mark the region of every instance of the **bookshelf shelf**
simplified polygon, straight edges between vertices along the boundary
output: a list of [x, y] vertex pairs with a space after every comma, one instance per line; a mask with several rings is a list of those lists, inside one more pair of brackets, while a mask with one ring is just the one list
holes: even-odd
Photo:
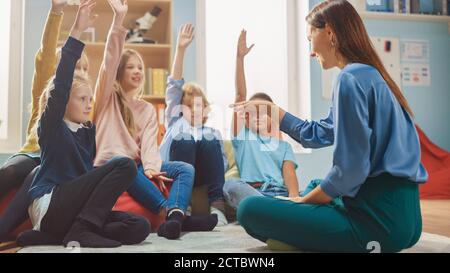
[[404, 14], [384, 12], [371, 12], [365, 11], [360, 13], [363, 18], [371, 19], [388, 20], [412, 21], [431, 22], [444, 22], [450, 23], [450, 16], [433, 15], [421, 14]]
[[363, 19], [386, 20], [411, 21], [409, 22], [424, 22], [447, 23], [448, 25], [449, 35], [450, 33], [450, 16], [448, 15], [419, 14], [413, 13], [384, 12], [370, 11], [366, 11], [366, 0], [348, 0], [356, 9], [360, 14]]
[[164, 103], [165, 101], [165, 96], [150, 95], [146, 95], [142, 97], [144, 98], [143, 99], [148, 102], [152, 103], [156, 102], [160, 102]]

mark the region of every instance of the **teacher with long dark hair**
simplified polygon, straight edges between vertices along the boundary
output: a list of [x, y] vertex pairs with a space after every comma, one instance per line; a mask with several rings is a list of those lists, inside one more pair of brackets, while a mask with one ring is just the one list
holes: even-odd
[[361, 18], [351, 4], [344, 0], [328, 0], [317, 5], [306, 18], [308, 25], [308, 38], [311, 43], [311, 56], [317, 59], [323, 69], [338, 67], [341, 71], [333, 88], [333, 101], [329, 117], [318, 122], [302, 120], [286, 112], [277, 106], [265, 101], [250, 101], [235, 106], [239, 112], [252, 107], [268, 106], [279, 111], [280, 129], [307, 148], [319, 148], [334, 145], [332, 168], [324, 179], [311, 182], [301, 197], [288, 200], [260, 197], [249, 197], [242, 202], [238, 209], [238, 221], [251, 236], [273, 245], [288, 245], [303, 250], [341, 252], [367, 252], [374, 246], [379, 246], [382, 252], [396, 252], [413, 246], [419, 240], [422, 230], [421, 213], [418, 186], [427, 180], [427, 174], [420, 162], [420, 146], [418, 136], [414, 126], [412, 110], [399, 88], [387, 72], [371, 43]]

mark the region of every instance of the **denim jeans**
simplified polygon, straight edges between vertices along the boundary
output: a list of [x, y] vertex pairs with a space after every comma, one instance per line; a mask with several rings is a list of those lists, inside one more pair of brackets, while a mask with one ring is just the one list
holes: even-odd
[[168, 211], [175, 208], [179, 209], [185, 212], [190, 202], [194, 179], [194, 168], [190, 165], [183, 162], [163, 162], [161, 168], [161, 172], [166, 172], [168, 177], [173, 179], [173, 180], [167, 201], [162, 193], [145, 175], [142, 165], [138, 165], [138, 173], [134, 182], [128, 190], [128, 192], [135, 200], [157, 215], [163, 208], [167, 208]]
[[266, 196], [268, 197], [283, 196], [287, 197], [289, 195], [287, 189], [284, 187], [276, 187], [269, 185], [265, 190], [253, 188], [250, 184], [238, 179], [231, 179], [226, 181], [223, 188], [225, 199], [230, 206], [237, 209], [241, 201], [250, 196]]
[[220, 201], [224, 200], [223, 190], [224, 180], [224, 161], [221, 149], [221, 145], [219, 140], [212, 136], [206, 136], [196, 142], [193, 137], [189, 135], [184, 135], [178, 138], [172, 142], [170, 150], [170, 161], [181, 161], [191, 164], [195, 169], [195, 186], [208, 185], [208, 198], [210, 204], [216, 201]]

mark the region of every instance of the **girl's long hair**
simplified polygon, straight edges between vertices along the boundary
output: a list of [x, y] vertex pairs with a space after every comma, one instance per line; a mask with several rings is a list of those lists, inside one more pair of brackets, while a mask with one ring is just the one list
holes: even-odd
[[[120, 110], [123, 120], [129, 132], [134, 138], [136, 134], [136, 128], [134, 119], [133, 114], [126, 101], [123, 95], [123, 89], [120, 83], [125, 71], [126, 65], [131, 57], [135, 57], [138, 58], [144, 68], [144, 64], [142, 56], [136, 51], [131, 49], [125, 49], [122, 54], [120, 62], [118, 68], [116, 77], [115, 90], [116, 94], [118, 98]], [[142, 82], [140, 87], [136, 91], [135, 98], [140, 99], [142, 98], [144, 90], [145, 74], [146, 73], [142, 73]]]

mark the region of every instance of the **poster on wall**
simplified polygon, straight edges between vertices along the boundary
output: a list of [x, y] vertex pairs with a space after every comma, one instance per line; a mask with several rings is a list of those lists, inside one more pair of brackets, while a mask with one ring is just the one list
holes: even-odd
[[403, 86], [430, 86], [431, 84], [431, 80], [430, 65], [428, 64], [413, 64], [409, 63], [411, 64], [404, 64], [402, 65], [403, 75]]
[[402, 40], [401, 43], [401, 58], [402, 62], [420, 62], [429, 63], [430, 55], [430, 46], [429, 41], [423, 40]]

